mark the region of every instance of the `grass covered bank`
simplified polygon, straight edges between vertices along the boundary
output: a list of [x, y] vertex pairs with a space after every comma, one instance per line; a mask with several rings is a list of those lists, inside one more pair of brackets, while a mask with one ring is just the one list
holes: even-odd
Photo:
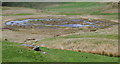
[[3, 51], [2, 49], [3, 53], [3, 55], [2, 59], [3, 57], [2, 61], [5, 62], [117, 62], [118, 60], [118, 58], [116, 57], [111, 57], [99, 55], [87, 53], [83, 53], [71, 51], [65, 50], [54, 49], [42, 47], [40, 48], [44, 51], [48, 53], [46, 54], [42, 54], [38, 52], [25, 48], [27, 47], [21, 46], [21, 43], [16, 43], [4, 41], [2, 42], [3, 44]]

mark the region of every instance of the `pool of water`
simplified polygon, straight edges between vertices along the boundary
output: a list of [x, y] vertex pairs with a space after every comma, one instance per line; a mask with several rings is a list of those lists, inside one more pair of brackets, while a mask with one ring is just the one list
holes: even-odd
[[79, 27], [77, 28], [82, 27], [98, 27], [95, 25], [88, 25], [76, 24], [66, 24], [64, 25], [57, 25], [57, 26], [70, 27]]
[[33, 45], [27, 44], [21, 44], [24, 46], [31, 47], [35, 47]]
[[[25, 19], [25, 20], [15, 20], [15, 21], [10, 21], [5, 23], [7, 26], [13, 26], [13, 25], [16, 25], [16, 26], [28, 26], [31, 25], [31, 26], [39, 26], [39, 25], [43, 25], [43, 26], [61, 26], [61, 27], [86, 27], [87, 26], [87, 27], [89, 26], [89, 27], [99, 27], [95, 25], [95, 23], [89, 22], [89, 21], [81, 20], [81, 19]], [[34, 22], [44, 21], [44, 22], [50, 21], [51, 23], [52, 21], [62, 22], [65, 23], [65, 24], [57, 24], [55, 25], [55, 24], [54, 25], [51, 25], [52, 24], [34, 23]], [[81, 21], [83, 22], [86, 23], [84, 26], [83, 24], [66, 24], [66, 23], [68, 23], [67, 21], [71, 21], [71, 22], [81, 22]], [[32, 23], [31, 23], [32, 20]], [[33, 21], [35, 21], [33, 22]], [[100, 22], [100, 21], [99, 22]]]

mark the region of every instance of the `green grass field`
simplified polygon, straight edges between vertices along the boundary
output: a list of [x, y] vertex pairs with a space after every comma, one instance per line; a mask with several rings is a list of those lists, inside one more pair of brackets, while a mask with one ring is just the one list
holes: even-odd
[[22, 44], [20, 43], [16, 43], [4, 41], [2, 42], [3, 44], [3, 51], [2, 49], [3, 53], [3, 57], [2, 58], [3, 62], [117, 62], [118, 60], [118, 58], [116, 57], [111, 57], [99, 55], [95, 54], [85, 53], [70, 51], [65, 50], [53, 49], [42, 47], [41, 46], [41, 50], [45, 51], [46, 53], [47, 51], [47, 54], [43, 54], [32, 50], [25, 48], [27, 47], [22, 46]]

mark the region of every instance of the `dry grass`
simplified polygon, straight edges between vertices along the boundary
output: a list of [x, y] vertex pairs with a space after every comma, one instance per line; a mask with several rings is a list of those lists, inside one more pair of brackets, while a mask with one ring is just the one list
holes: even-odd
[[[98, 54], [112, 56], [120, 56], [118, 53], [118, 39], [116, 39], [113, 37], [114, 38], [109, 38], [105, 37], [103, 38], [101, 37], [97, 38], [93, 36], [94, 37], [88, 37], [86, 36], [87, 34], [90, 35], [94, 34], [94, 31], [93, 33], [85, 32], [78, 32], [76, 33], [65, 35], [61, 37], [61, 36], [56, 38], [50, 39], [46, 40], [48, 39], [39, 42], [38, 44], [39, 44], [46, 47], [61, 49], [67, 50], [71, 50], [80, 52], [84, 52]], [[98, 35], [101, 34], [101, 36], [104, 35], [109, 34], [107, 35], [114, 34], [118, 34], [118, 26], [114, 26], [104, 29], [97, 30]], [[84, 33], [86, 37], [76, 38], [78, 37], [74, 38], [62, 38], [70, 35], [76, 35], [74, 34], [79, 35], [84, 35]], [[113, 36], [109, 36], [107, 37], [111, 37]]]
[[92, 38], [80, 38], [76, 39], [58, 39], [51, 41], [47, 42], [49, 41], [40, 42], [41, 45], [43, 45], [43, 44], [48, 47], [52, 48], [63, 49], [76, 51], [81, 52], [85, 52], [99, 54], [111, 56], [118, 56], [118, 42], [117, 44], [118, 41], [117, 40], [107, 39]]
[[16, 31], [9, 30], [5, 29], [3, 29], [2, 33], [3, 35], [2, 36], [3, 40], [6, 39], [10, 40], [8, 41], [19, 42], [24, 42], [24, 40], [30, 38], [34, 38], [38, 40], [41, 40], [46, 38], [55, 37], [61, 36], [67, 34], [74, 33], [80, 31], [81, 31], [81, 30], [74, 28], [75, 29], [69, 28], [65, 29], [67, 28], [56, 28], [58, 29], [54, 28], [48, 28], [50, 27], [46, 28], [48, 27], [44, 28], [41, 28], [37, 29], [39, 28], [35, 29], [34, 28], [32, 29], [33, 28], [25, 29], [15, 29]]

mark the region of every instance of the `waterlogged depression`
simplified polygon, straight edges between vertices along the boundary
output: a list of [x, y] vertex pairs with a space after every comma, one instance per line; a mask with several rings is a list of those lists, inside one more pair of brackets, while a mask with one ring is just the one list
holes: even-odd
[[61, 27], [69, 27], [80, 28], [84, 27], [95, 28], [103, 28], [113, 25], [117, 24], [116, 23], [108, 21], [96, 21], [98, 20], [91, 21], [79, 19], [26, 19], [24, 20], [18, 20], [6, 22], [6, 26], [13, 27], [11, 28], [20, 27], [32, 27], [33, 29], [33, 27], [37, 28], [41, 28], [42, 26], [42, 28], [47, 26], [47, 27], [51, 28], [50, 27], [54, 28], [58, 27], [56, 28]]
[[[95, 25], [95, 23], [89, 22], [88, 21], [82, 20], [81, 19], [72, 19], [72, 20], [69, 20], [69, 19], [25, 19], [25, 20], [21, 20], [21, 21], [20, 20], [10, 21], [9, 22], [6, 22], [6, 24], [8, 26], [16, 25], [16, 26], [37, 26], [37, 25], [43, 25], [43, 26], [61, 26], [61, 27], [86, 27], [86, 26], [89, 26], [89, 27], [99, 27]], [[84, 23], [84, 25], [82, 23]], [[77, 22], [80, 22], [80, 23]], [[57, 23], [56, 22], [57, 22]], [[74, 22], [74, 23], [73, 22]], [[52, 23], [52, 24], [51, 24]], [[73, 24], [72, 23], [73, 23]], [[80, 23], [81, 23], [81, 24]], [[86, 23], [86, 24], [85, 24]]]

